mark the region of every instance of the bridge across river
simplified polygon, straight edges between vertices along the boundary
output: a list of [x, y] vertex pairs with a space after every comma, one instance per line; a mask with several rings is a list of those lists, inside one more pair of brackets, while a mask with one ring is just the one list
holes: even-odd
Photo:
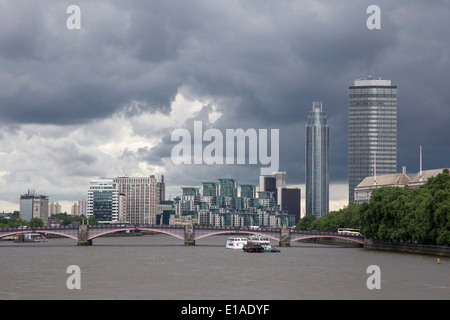
[[49, 227], [36, 227], [0, 228], [0, 238], [33, 232], [33, 233], [54, 234], [74, 239], [80, 245], [91, 245], [93, 239], [107, 234], [126, 231], [132, 232], [151, 231], [170, 235], [183, 240], [185, 245], [195, 245], [196, 240], [206, 237], [219, 234], [252, 234], [265, 236], [279, 242], [279, 246], [289, 247], [292, 241], [311, 238], [336, 238], [355, 242], [364, 245], [364, 236], [360, 235], [345, 235], [334, 232], [324, 232], [295, 230], [287, 227], [279, 228], [271, 228], [264, 227], [257, 229], [249, 227], [206, 226], [180, 225], [154, 225], [150, 224], [144, 225], [120, 224], [101, 224], [99, 225], [85, 225], [71, 226]]

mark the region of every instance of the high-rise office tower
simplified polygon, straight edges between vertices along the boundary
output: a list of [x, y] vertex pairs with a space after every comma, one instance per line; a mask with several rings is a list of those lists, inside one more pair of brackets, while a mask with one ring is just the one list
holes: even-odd
[[20, 196], [20, 218], [26, 221], [30, 221], [33, 218], [40, 218], [43, 222], [46, 226], [48, 222], [49, 212], [49, 200], [48, 196], [38, 195], [33, 191], [28, 190], [28, 193]]
[[165, 188], [164, 175], [161, 176], [161, 181], [159, 182], [157, 182], [157, 194], [158, 200], [157, 198], [158, 204], [164, 201], [165, 201]]
[[329, 211], [329, 129], [325, 113], [322, 109], [322, 102], [313, 102], [313, 107], [309, 114], [305, 130], [306, 162], [305, 174], [306, 180], [306, 214], [314, 214], [318, 219]]
[[301, 190], [297, 188], [282, 188], [282, 192], [281, 190], [283, 202], [282, 203], [282, 210], [286, 211], [291, 215], [295, 216], [295, 224], [297, 224], [300, 219], [301, 215], [301, 210], [300, 212], [301, 204]]
[[277, 204], [281, 206], [282, 204], [282, 188], [285, 188], [286, 186], [286, 172], [276, 172], [271, 175], [275, 178], [276, 184], [276, 198]]
[[272, 176], [260, 176], [259, 179], [259, 191], [266, 191], [273, 192], [275, 195], [276, 191], [276, 178]]
[[348, 154], [349, 199], [349, 203], [354, 201], [354, 189], [365, 177], [372, 176], [396, 173], [397, 167], [397, 86], [391, 86], [391, 80], [368, 77], [355, 80], [354, 85], [349, 87]]
[[158, 183], [154, 175], [152, 175], [145, 177], [119, 177], [112, 179], [117, 185], [118, 193], [124, 195], [124, 206], [126, 209], [126, 221], [133, 224], [154, 224], [156, 221], [156, 205], [160, 203], [160, 200], [164, 198], [165, 185], [163, 175], [160, 182]]

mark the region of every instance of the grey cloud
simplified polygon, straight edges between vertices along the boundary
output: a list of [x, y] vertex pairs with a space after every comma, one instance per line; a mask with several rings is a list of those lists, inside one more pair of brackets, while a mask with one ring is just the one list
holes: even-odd
[[[448, 166], [448, 132], [450, 96], [448, 85], [449, 44], [448, 39], [450, 5], [448, 1], [425, 2], [377, 0], [382, 12], [382, 30], [367, 30], [366, 25], [368, 3], [357, 0], [345, 1], [223, 1], [219, 0], [161, 1], [77, 1], [82, 9], [82, 30], [70, 31], [65, 28], [65, 8], [72, 3], [68, 1], [29, 2], [4, 1], [0, 11], [0, 122], [20, 132], [21, 125], [33, 123], [44, 125], [83, 126], [93, 143], [100, 143], [109, 136], [116, 138], [118, 128], [96, 127], [100, 121], [122, 112], [124, 119], [161, 112], [168, 115], [175, 97], [181, 88], [192, 97], [207, 97], [222, 115], [212, 126], [221, 130], [229, 128], [280, 128], [280, 170], [288, 171], [288, 180], [292, 183], [304, 183], [304, 124], [313, 101], [322, 100], [331, 131], [330, 160], [332, 181], [346, 182], [347, 178], [347, 131], [348, 87], [356, 78], [371, 75], [390, 78], [398, 88], [398, 126], [399, 166], [406, 165], [416, 172], [418, 144], [424, 144], [428, 168]], [[150, 121], [147, 131], [143, 123], [133, 129], [133, 134], [149, 138], [163, 135], [161, 142], [155, 146], [123, 150], [121, 158], [130, 160], [128, 170], [140, 160], [155, 165], [164, 165], [174, 144], [170, 139], [171, 128], [154, 129]], [[167, 178], [191, 185], [193, 181], [226, 175], [248, 177], [247, 182], [260, 171], [258, 166], [202, 166], [180, 167], [168, 166]], [[88, 158], [80, 146], [85, 145], [86, 136], [80, 134], [78, 143], [80, 147], [75, 173], [104, 160]], [[211, 109], [206, 105], [199, 113], [182, 125], [191, 130], [194, 119], [206, 120]]]
[[0, 57], [9, 60], [40, 60], [36, 52], [39, 46], [39, 35], [42, 30], [42, 26], [39, 22], [39, 17], [37, 13], [37, 4], [28, 3], [28, 5], [22, 2], [16, 2], [13, 6], [9, 3], [3, 4], [0, 11], [1, 28], [0, 29]]

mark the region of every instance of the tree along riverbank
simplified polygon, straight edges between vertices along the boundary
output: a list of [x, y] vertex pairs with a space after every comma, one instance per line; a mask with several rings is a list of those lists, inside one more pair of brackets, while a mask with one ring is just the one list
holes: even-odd
[[371, 197], [368, 203], [351, 203], [346, 207], [338, 211], [332, 211], [317, 219], [314, 215], [308, 214], [297, 223], [296, 230], [312, 230], [336, 232], [340, 228], [356, 228], [368, 239], [379, 239], [384, 242], [415, 245], [419, 244], [441, 246], [450, 246], [450, 174], [448, 169], [444, 169], [442, 173], [430, 178], [424, 185], [417, 187], [382, 187], [372, 192]]

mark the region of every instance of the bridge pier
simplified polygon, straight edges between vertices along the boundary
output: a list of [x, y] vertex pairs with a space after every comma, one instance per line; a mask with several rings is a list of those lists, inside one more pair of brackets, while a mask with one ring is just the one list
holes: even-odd
[[190, 224], [185, 226], [184, 236], [185, 242], [184, 244], [190, 246], [195, 245], [194, 234], [194, 229], [192, 224]]
[[92, 245], [92, 240], [88, 240], [88, 225], [81, 224], [83, 225], [79, 225], [78, 232], [78, 244], [79, 246], [83, 246]]
[[281, 234], [279, 246], [282, 247], [290, 247], [290, 232], [288, 228], [287, 227], [283, 227], [281, 230]]

